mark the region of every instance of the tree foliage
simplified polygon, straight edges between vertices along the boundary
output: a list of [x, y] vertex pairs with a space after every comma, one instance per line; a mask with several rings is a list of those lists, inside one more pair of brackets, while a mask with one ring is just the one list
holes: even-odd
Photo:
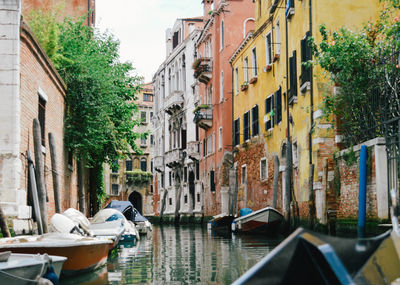
[[337, 31], [328, 31], [324, 25], [319, 26], [323, 41], [318, 45], [312, 37], [309, 43], [312, 47], [316, 63], [325, 71], [327, 75], [340, 91], [335, 94], [325, 94], [323, 105], [324, 112], [330, 120], [335, 117], [339, 119], [342, 130], [347, 137], [345, 139], [348, 144], [358, 143], [372, 137], [383, 135], [379, 126], [386, 117], [380, 104], [388, 79], [398, 72], [399, 65], [387, 64], [383, 60], [390, 60], [393, 54], [400, 46], [399, 35], [400, 29], [398, 18], [393, 16], [395, 9], [396, 1], [389, 1], [389, 6], [383, 9], [378, 19], [374, 22], [369, 22], [358, 32], [352, 31], [346, 28], [342, 28]]
[[67, 94], [66, 99], [67, 107], [65, 129], [65, 142], [68, 149], [74, 151], [78, 158], [87, 162], [89, 166], [97, 166], [104, 162], [109, 162], [122, 157], [126, 153], [133, 151], [140, 153], [140, 149], [136, 146], [135, 141], [145, 134], [133, 133], [133, 128], [141, 123], [133, 116], [138, 109], [134, 103], [135, 95], [141, 88], [141, 78], [137, 76], [131, 76], [134, 70], [131, 63], [119, 61], [119, 42], [110, 33], [103, 33], [84, 25], [85, 18], [73, 19], [67, 18], [62, 22], [57, 22], [58, 16], [53, 13], [36, 11], [29, 16], [29, 24], [65, 82], [67, 86]]

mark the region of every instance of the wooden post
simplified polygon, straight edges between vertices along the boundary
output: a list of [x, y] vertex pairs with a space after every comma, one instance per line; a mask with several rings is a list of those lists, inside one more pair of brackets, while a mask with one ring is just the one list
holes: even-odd
[[1, 206], [0, 207], [0, 225], [3, 236], [4, 237], [11, 237], [11, 235], [8, 227], [7, 224], [5, 216]]
[[78, 160], [77, 164], [78, 180], [78, 198], [79, 210], [84, 214], [86, 214], [85, 194], [84, 188], [83, 173], [84, 169], [82, 160]]
[[60, 188], [60, 184], [57, 166], [57, 156], [56, 152], [55, 139], [53, 133], [49, 133], [48, 135], [49, 141], [51, 159], [52, 171], [53, 183], [54, 193], [55, 207], [56, 213], [61, 213], [61, 205]]
[[285, 191], [284, 195], [285, 199], [284, 208], [284, 216], [287, 223], [291, 222], [290, 221], [290, 214], [291, 194], [291, 190], [292, 170], [292, 150], [291, 143], [288, 139], [287, 143], [286, 152], [286, 160], [285, 181]]
[[277, 198], [278, 188], [279, 170], [279, 160], [278, 155], [275, 155], [274, 158], [274, 169], [273, 186], [273, 205], [272, 203], [274, 209], [275, 208], [277, 207]]
[[46, 193], [45, 185], [44, 170], [44, 164], [42, 150], [41, 134], [41, 130], [39, 121], [36, 117], [33, 121], [33, 125], [34, 147], [36, 167], [36, 180], [38, 188], [38, 193], [41, 216], [43, 224], [43, 233], [48, 233], [48, 224], [47, 226], [48, 220], [47, 214]]
[[327, 225], [327, 207], [326, 203], [328, 190], [329, 185], [328, 184], [328, 158], [324, 158], [323, 163], [323, 185], [321, 197], [321, 223], [325, 225], [326, 223]]
[[43, 229], [41, 216], [39, 202], [37, 187], [35, 175], [35, 171], [31, 154], [30, 150], [27, 151], [27, 156], [29, 172], [30, 185], [33, 203], [33, 208], [35, 215], [38, 227], [38, 232], [40, 235], [43, 234]]

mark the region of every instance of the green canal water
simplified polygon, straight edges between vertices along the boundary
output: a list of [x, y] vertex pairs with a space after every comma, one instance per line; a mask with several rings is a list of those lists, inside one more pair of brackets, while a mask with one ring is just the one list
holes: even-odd
[[202, 228], [198, 226], [154, 226], [152, 232], [147, 237], [143, 236], [135, 246], [128, 244], [119, 245], [110, 255], [106, 266], [96, 272], [68, 280], [61, 280], [61, 284], [145, 284], [230, 284], [260, 260], [276, 246], [284, 237], [270, 238], [261, 236], [239, 235], [232, 234], [222, 235], [209, 232], [206, 228]]

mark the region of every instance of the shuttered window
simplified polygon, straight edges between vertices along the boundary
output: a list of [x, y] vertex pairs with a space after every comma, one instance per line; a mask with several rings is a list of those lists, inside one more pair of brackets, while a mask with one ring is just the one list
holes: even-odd
[[244, 133], [244, 141], [248, 141], [246, 140], [250, 139], [250, 118], [249, 111], [245, 113], [243, 117]]
[[215, 174], [214, 170], [211, 170], [210, 173], [210, 189], [213, 193], [215, 190]]
[[273, 110], [274, 110], [274, 95], [270, 95], [265, 101], [265, 120], [264, 118], [265, 126], [265, 130], [269, 130], [273, 128], [273, 124], [275, 113]]
[[234, 121], [234, 144], [235, 146], [240, 144], [240, 118], [239, 118]]
[[310, 38], [311, 34], [310, 32], [307, 32], [305, 38], [301, 40], [301, 64], [302, 62], [301, 69], [301, 77], [300, 75], [301, 85], [302, 85], [307, 82], [311, 82], [311, 67], [308, 67], [302, 64], [312, 59], [312, 52], [311, 48], [308, 43], [308, 39]]
[[274, 122], [275, 124], [279, 124], [282, 120], [282, 100], [281, 87], [279, 87], [279, 88], [275, 93], [274, 97], [275, 101], [274, 103], [275, 107], [275, 111]]
[[293, 51], [293, 53], [292, 57], [289, 58], [289, 80], [290, 84], [289, 97], [289, 103], [292, 103], [294, 99], [297, 95], [297, 67], [296, 62], [297, 64], [296, 55], [296, 51]]
[[259, 134], [259, 126], [258, 109], [258, 105], [257, 105], [252, 108], [252, 136], [255, 136]]

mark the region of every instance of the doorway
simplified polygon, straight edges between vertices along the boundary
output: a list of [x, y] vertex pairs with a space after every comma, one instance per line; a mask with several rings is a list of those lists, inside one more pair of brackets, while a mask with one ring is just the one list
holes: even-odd
[[129, 195], [129, 200], [133, 205], [139, 212], [141, 214], [143, 214], [143, 206], [142, 195], [139, 193], [135, 191]]

